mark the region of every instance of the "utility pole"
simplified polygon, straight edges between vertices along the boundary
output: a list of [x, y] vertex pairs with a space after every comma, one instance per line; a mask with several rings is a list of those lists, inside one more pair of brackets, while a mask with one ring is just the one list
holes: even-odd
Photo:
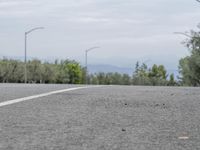
[[92, 47], [86, 50], [85, 51], [85, 84], [88, 84], [88, 72], [87, 74], [88, 70], [88, 52], [89, 52], [95, 49], [96, 49], [101, 47]]
[[34, 28], [26, 32], [25, 33], [25, 53], [24, 60], [25, 64], [24, 69], [24, 82], [26, 85], [27, 81], [27, 38], [28, 34], [36, 30], [43, 29], [45, 28], [43, 27], [37, 27], [35, 28]]

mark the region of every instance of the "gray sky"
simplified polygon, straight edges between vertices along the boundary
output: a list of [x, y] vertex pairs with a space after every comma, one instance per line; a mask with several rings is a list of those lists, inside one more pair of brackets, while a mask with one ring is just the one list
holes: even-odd
[[177, 69], [178, 60], [188, 54], [187, 49], [180, 43], [186, 38], [172, 33], [178, 31], [184, 32], [195, 28], [200, 21], [200, 4], [194, 0], [153, 0], [149, 1], [145, 0], [0, 0], [0, 56], [17, 56], [19, 57], [24, 56], [24, 32], [34, 27], [41, 26], [45, 27], [45, 30], [36, 31], [30, 34], [28, 38], [28, 55], [32, 57], [43, 59], [66, 58], [74, 59], [84, 64], [84, 50], [94, 46], [99, 46], [102, 48], [89, 52], [89, 64], [107, 64], [125, 67], [134, 67], [136, 60], [145, 61], [150, 60], [147, 64], [164, 64], [169, 69]]

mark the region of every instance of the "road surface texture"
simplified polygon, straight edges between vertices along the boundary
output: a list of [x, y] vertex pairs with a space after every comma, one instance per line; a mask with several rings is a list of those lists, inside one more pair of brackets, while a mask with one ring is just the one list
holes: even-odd
[[[10, 105], [0, 107], [0, 150], [200, 150], [200, 88], [166, 87], [152, 87], [118, 86], [103, 86], [101, 87], [94, 87], [61, 93], [39, 98]], [[1, 101], [10, 100], [14, 98], [24, 97], [60, 89], [74, 87], [73, 85], [26, 85], [2, 84], [0, 87], [0, 95]]]
[[40, 94], [52, 91], [64, 89], [68, 88], [79, 87], [84, 86], [82, 85], [67, 85], [45, 84], [47, 85], [43, 84], [38, 85], [36, 84], [26, 84], [28, 85], [20, 84], [0, 84], [0, 102], [1, 102], [18, 98], [20, 98], [33, 95]]

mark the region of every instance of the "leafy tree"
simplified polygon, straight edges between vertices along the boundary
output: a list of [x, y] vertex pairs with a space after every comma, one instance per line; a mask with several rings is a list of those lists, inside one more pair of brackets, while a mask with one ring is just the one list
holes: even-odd
[[[191, 55], [184, 58], [182, 58], [179, 62], [179, 71], [181, 75], [180, 79], [181, 78], [184, 85], [195, 86], [200, 86], [200, 32], [192, 30], [188, 36], [189, 37], [191, 37], [184, 42], [184, 43], [188, 49]], [[199, 24], [198, 29], [200, 29], [200, 25]]]
[[112, 84], [121, 85], [123, 85], [122, 79], [122, 75], [116, 72], [114, 73], [112, 73], [111, 76], [112, 80]]
[[8, 82], [9, 76], [8, 77], [9, 71], [9, 63], [8, 65], [9, 61], [8, 60], [4, 58], [5, 59], [1, 60], [0, 65], [0, 78], [1, 82], [6, 83], [4, 82]]
[[92, 84], [97, 84], [112, 85], [130, 85], [131, 83], [131, 77], [127, 74], [121, 74], [116, 72], [114, 73], [110, 72], [108, 73], [101, 72], [93, 74], [92, 74], [89, 76], [90, 80], [89, 79], [91, 85]]
[[99, 83], [101, 85], [106, 83], [105, 80], [106, 76], [105, 73], [101, 72], [97, 74], [96, 75], [98, 81], [98, 85]]
[[149, 73], [149, 77], [152, 77], [153, 79], [153, 77], [158, 79], [162, 79], [166, 80], [167, 78], [167, 72], [164, 66], [163, 65], [157, 66], [155, 63], [151, 69], [150, 69]]
[[[86, 84], [86, 69], [87, 68], [83, 67], [81, 69], [82, 74], [81, 72], [82, 75], [81, 76], [81, 82], [82, 84]], [[89, 79], [91, 78], [93, 77], [89, 77]], [[88, 82], [91, 83], [91, 81]]]
[[149, 74], [147, 65], [143, 63], [140, 67], [139, 62], [136, 63], [135, 71], [132, 78], [132, 83], [135, 85], [148, 85], [150, 84], [149, 77], [148, 78]]
[[16, 60], [10, 60], [9, 67], [9, 75], [8, 73], [9, 77], [9, 82], [16, 82], [20, 83], [23, 82], [24, 78], [23, 80], [24, 74], [24, 67], [23, 63], [20, 62]]
[[81, 83], [82, 75], [82, 71], [81, 67], [78, 63], [74, 62], [71, 62], [67, 64], [69, 78], [69, 82], [67, 83], [74, 84], [80, 84]]
[[31, 83], [40, 83], [42, 79], [42, 74], [41, 61], [36, 59], [35, 59], [31, 61], [28, 61], [27, 68], [27, 81]]
[[164, 66], [163, 65], [159, 65], [159, 66], [155, 64], [150, 68], [145, 64], [144, 63], [140, 66], [138, 62], [137, 61], [136, 65], [132, 80], [134, 85], [155, 85], [153, 86], [160, 85], [167, 85], [168, 83], [167, 76], [167, 72]]
[[[99, 84], [96, 74], [90, 74], [89, 77], [89, 84], [91, 84], [95, 85]], [[84, 79], [84, 81], [85, 81], [85, 80]]]
[[0, 60], [0, 82], [6, 83], [11, 82], [16, 82], [14, 81], [21, 82], [22, 82], [23, 74], [24, 74], [23, 69], [23, 64], [16, 60], [9, 60], [5, 58], [2, 60]]
[[174, 74], [171, 74], [169, 79], [168, 86], [173, 86], [177, 85], [177, 84], [174, 78]]
[[55, 65], [53, 64], [51, 64], [47, 62], [46, 62], [40, 67], [42, 67], [41, 71], [42, 69], [41, 75], [42, 83], [55, 83], [56, 77], [56, 70], [57, 72]]
[[131, 77], [127, 74], [123, 74], [122, 79], [123, 86], [124, 85], [130, 85], [131, 83]]
[[149, 69], [149, 75], [148, 75], [150, 79], [151, 85], [167, 85], [167, 72], [164, 66], [162, 65], [157, 66], [155, 63], [152, 68]]
[[67, 64], [68, 66], [69, 61], [67, 60], [63, 61], [65, 60], [61, 60], [61, 62], [57, 65], [56, 66], [56, 71], [57, 69], [56, 74], [56, 83], [69, 83], [69, 79], [68, 68]]

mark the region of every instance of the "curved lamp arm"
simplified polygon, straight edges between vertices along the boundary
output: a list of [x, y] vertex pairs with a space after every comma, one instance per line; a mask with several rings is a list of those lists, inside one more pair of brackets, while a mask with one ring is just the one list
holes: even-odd
[[28, 34], [36, 30], [43, 29], [45, 28], [43, 27], [38, 27], [34, 28], [24, 33], [27, 34]]
[[86, 52], [88, 52], [94, 49], [99, 48], [101, 47], [93, 47], [91, 48], [86, 50]]

